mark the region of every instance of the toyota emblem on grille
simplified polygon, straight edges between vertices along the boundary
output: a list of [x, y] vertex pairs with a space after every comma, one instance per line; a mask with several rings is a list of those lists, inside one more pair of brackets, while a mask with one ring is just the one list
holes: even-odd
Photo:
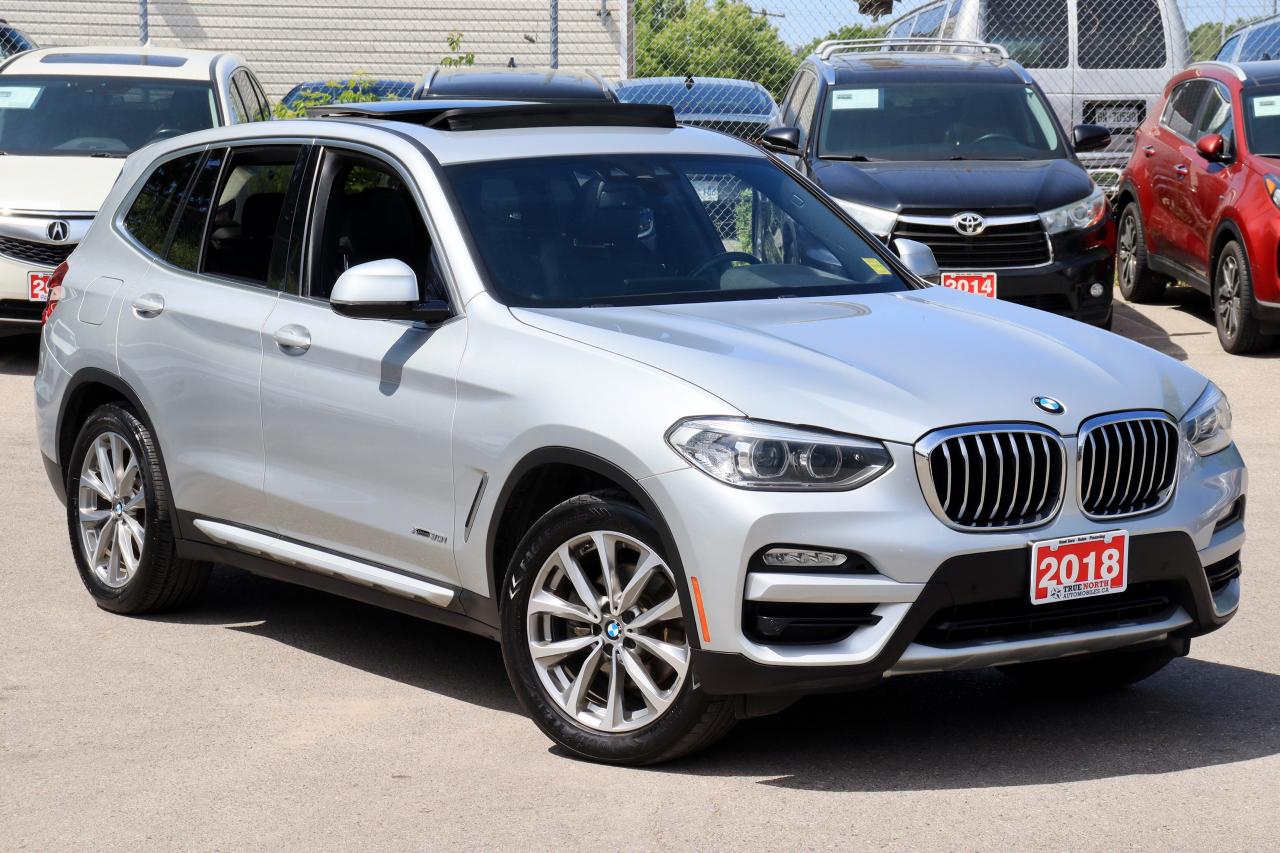
[[59, 219], [51, 222], [47, 227], [46, 232], [48, 237], [52, 242], [59, 243], [66, 241], [69, 236], [69, 223], [65, 220]]
[[952, 223], [955, 230], [962, 235], [971, 236], [976, 236], [980, 234], [985, 230], [986, 224], [984, 217], [974, 212], [966, 212], [957, 214], [953, 219]]

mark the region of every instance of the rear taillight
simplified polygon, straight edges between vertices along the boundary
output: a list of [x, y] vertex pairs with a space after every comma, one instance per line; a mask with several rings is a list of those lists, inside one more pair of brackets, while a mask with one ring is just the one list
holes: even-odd
[[47, 286], [47, 302], [41, 317], [41, 324], [45, 325], [56, 307], [62, 295], [62, 283], [68, 270], [68, 263], [63, 261], [55, 270], [51, 276]]

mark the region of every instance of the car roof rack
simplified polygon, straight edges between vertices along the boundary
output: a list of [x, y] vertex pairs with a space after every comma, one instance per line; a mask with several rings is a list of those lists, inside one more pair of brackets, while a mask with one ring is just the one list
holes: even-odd
[[814, 52], [820, 59], [827, 60], [838, 54], [866, 52], [879, 52], [895, 48], [909, 52], [969, 52], [999, 56], [1004, 59], [1010, 58], [1007, 51], [1002, 45], [974, 40], [905, 37], [899, 38], [886, 37], [845, 40], [827, 40], [818, 45]]
[[310, 118], [344, 118], [392, 120], [418, 124], [435, 130], [458, 131], [545, 127], [600, 126], [669, 128], [678, 127], [670, 105], [617, 103], [597, 100], [542, 102], [496, 101], [471, 100], [456, 101], [390, 101], [363, 103], [333, 104], [309, 108], [307, 112]]
[[1203, 60], [1195, 63], [1187, 67], [1192, 68], [1202, 67], [1206, 66], [1220, 68], [1226, 70], [1242, 82], [1246, 82], [1248, 78], [1247, 72], [1238, 64], [1214, 60]]

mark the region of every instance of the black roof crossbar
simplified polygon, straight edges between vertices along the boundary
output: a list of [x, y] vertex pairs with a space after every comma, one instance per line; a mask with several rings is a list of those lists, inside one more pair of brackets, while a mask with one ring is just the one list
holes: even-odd
[[308, 117], [378, 119], [409, 122], [438, 130], [455, 131], [546, 127], [596, 126], [677, 128], [673, 108], [667, 105], [615, 103], [595, 100], [579, 101], [535, 102], [462, 100], [456, 101], [389, 101], [358, 104], [332, 104], [308, 109]]

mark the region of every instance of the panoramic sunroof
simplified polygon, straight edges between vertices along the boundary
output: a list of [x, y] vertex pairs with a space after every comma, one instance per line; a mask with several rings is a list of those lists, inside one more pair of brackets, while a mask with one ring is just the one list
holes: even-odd
[[183, 66], [186, 62], [186, 58], [174, 56], [115, 53], [67, 53], [47, 55], [41, 58], [41, 63], [60, 64], [96, 64], [150, 66], [175, 68]]

